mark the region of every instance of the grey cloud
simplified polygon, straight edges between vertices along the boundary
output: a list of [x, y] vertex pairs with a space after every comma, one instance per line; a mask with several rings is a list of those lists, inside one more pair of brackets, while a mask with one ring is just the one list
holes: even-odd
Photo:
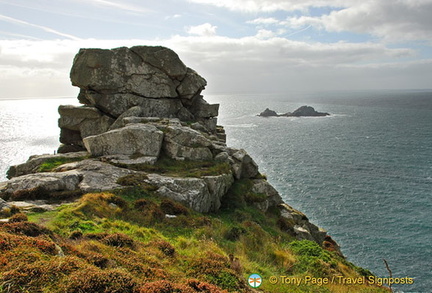
[[411, 40], [430, 40], [432, 37], [431, 25], [432, 26], [432, 0], [416, 1], [398, 0], [396, 1], [370, 1], [362, 2], [358, 1], [355, 5], [339, 10], [335, 10], [326, 15], [315, 17], [303, 16], [289, 19], [289, 23], [294, 26], [311, 25], [330, 31], [337, 32], [344, 31], [370, 34], [381, 38], [387, 41], [397, 42]]

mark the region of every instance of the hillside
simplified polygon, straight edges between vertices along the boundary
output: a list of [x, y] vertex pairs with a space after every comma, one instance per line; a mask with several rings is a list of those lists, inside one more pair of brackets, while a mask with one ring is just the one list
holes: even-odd
[[[162, 199], [154, 194], [155, 186], [137, 184], [121, 190], [99, 193], [90, 193], [83, 196], [76, 202], [64, 205], [54, 211], [28, 214], [29, 222], [22, 213], [12, 215], [10, 223], [0, 225], [1, 237], [0, 248], [2, 252], [0, 259], [2, 292], [253, 292], [246, 282], [248, 276], [254, 273], [260, 274], [264, 280], [258, 291], [269, 292], [389, 292], [373, 285], [346, 285], [338, 283], [320, 286], [316, 284], [304, 284], [307, 277], [331, 279], [336, 276], [343, 276], [348, 280], [371, 275], [371, 273], [348, 262], [337, 253], [322, 248], [314, 242], [307, 240], [298, 240], [286, 230], [289, 226], [275, 209], [264, 213], [252, 204], [260, 195], [251, 193], [249, 180], [242, 180], [235, 183], [224, 198], [220, 212], [207, 214], [198, 213], [170, 199]], [[282, 279], [275, 285], [268, 283], [270, 276], [284, 276], [302, 280], [302, 285], [282, 284]]]
[[216, 124], [219, 105], [208, 104], [201, 94], [206, 84], [205, 79], [183, 64], [175, 52], [167, 48], [139, 46], [112, 50], [82, 49], [75, 58], [71, 73], [72, 84], [81, 88], [78, 99], [84, 106], [59, 106], [60, 147], [57, 154], [31, 156], [27, 162], [11, 167], [8, 172], [8, 181], [0, 183], [0, 212], [3, 219], [0, 225], [0, 292], [264, 292], [388, 292], [387, 288], [379, 287], [371, 273], [348, 262], [341, 253], [338, 245], [326, 232], [309, 221], [306, 215], [288, 205], [260, 172], [258, 166], [246, 151], [228, 147], [223, 127]]

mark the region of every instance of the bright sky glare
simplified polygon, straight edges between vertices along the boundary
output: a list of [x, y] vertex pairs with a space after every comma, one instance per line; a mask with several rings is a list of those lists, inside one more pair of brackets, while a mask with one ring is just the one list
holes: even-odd
[[175, 50], [184, 62], [208, 80], [208, 87], [204, 93], [281, 92], [296, 90], [431, 89], [432, 70], [432, 0], [301, 0], [165, 0], [153, 1], [131, 0], [0, 0], [0, 98], [75, 96], [78, 90], [70, 85], [69, 72], [74, 56], [80, 48], [109, 48], [138, 45], [163, 45]]

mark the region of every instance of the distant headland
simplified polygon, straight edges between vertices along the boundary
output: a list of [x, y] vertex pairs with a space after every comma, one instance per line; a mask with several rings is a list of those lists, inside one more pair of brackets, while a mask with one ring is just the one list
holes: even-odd
[[273, 110], [269, 110], [271, 109], [267, 108], [257, 116], [264, 117], [312, 117], [327, 116], [331, 115], [329, 113], [321, 112], [316, 111], [313, 107], [304, 105], [306, 106], [302, 106], [294, 111], [293, 113], [289, 112], [282, 114], [278, 114]]

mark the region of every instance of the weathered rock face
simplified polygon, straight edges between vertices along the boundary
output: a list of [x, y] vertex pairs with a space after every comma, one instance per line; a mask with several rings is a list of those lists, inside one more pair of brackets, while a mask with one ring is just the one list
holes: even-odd
[[232, 185], [234, 181], [232, 174], [224, 174], [217, 176], [206, 176], [202, 178], [185, 178], [169, 177], [152, 174], [148, 176], [151, 183], [159, 187], [157, 192], [160, 196], [167, 197], [180, 202], [193, 209], [200, 212], [213, 212], [218, 210], [221, 205], [221, 199]]
[[[123, 47], [111, 50], [95, 49], [83, 49], [76, 55], [70, 76], [73, 85], [77, 86], [83, 89], [95, 91], [99, 93], [131, 93], [138, 96], [158, 98], [173, 98], [178, 97], [177, 88], [186, 75], [187, 69], [175, 53], [165, 48], [152, 47], [149, 51], [148, 47], [136, 47], [130, 48]], [[167, 57], [166, 62], [150, 62], [154, 60], [161, 60], [156, 57], [158, 51], [162, 51], [160, 55], [164, 55]], [[167, 68], [173, 68], [175, 69], [166, 71]]]
[[73, 170], [71, 171], [56, 173], [37, 173], [24, 175], [12, 178], [6, 185], [2, 187], [0, 191], [4, 197], [13, 199], [34, 198], [44, 196], [40, 193], [46, 193], [47, 195], [51, 192], [58, 191], [73, 191], [78, 189], [78, 185], [82, 179], [79, 173]]
[[[217, 212], [223, 204], [230, 200], [230, 190], [234, 183], [247, 187], [242, 196], [263, 212], [272, 213], [279, 207], [278, 216], [287, 232], [301, 239], [307, 239], [338, 248], [326, 233], [310, 222], [305, 215], [284, 203], [278, 192], [260, 175], [257, 164], [245, 150], [227, 147], [225, 131], [222, 126], [217, 126], [218, 105], [207, 104], [201, 93], [206, 84], [205, 80], [193, 70], [185, 66], [172, 50], [162, 47], [137, 46], [130, 48], [119, 48], [111, 50], [93, 49], [83, 49], [76, 55], [71, 72], [72, 84], [81, 88], [78, 99], [84, 106], [59, 106], [60, 142], [65, 144], [58, 150], [66, 153], [52, 155], [32, 156], [26, 163], [10, 167], [8, 174], [9, 181], [0, 183], [0, 210], [8, 207], [12, 201], [55, 199], [78, 196], [90, 192], [97, 192], [122, 188], [131, 182], [124, 178], [136, 177], [140, 184], [151, 186], [155, 195], [176, 200], [199, 212]], [[149, 166], [157, 163], [180, 166], [183, 170], [188, 163], [179, 161], [203, 161], [192, 163], [201, 166], [209, 166], [205, 174], [193, 166], [188, 174], [182, 171], [167, 175], [164, 170], [156, 174], [142, 170], [158, 170], [159, 166]], [[277, 114], [267, 108], [263, 116]], [[310, 110], [304, 108], [302, 114]]]
[[75, 152], [71, 153], [52, 155], [37, 155], [31, 156], [27, 162], [22, 164], [11, 166], [8, 171], [7, 175], [8, 179], [15, 177], [32, 173], [40, 172], [40, 168], [43, 163], [55, 158], [59, 160], [61, 159], [68, 160], [76, 160], [88, 156], [88, 152]]
[[117, 154], [146, 156], [158, 158], [162, 146], [163, 132], [157, 129], [154, 125], [138, 124], [131, 124], [121, 128], [113, 130], [97, 135], [84, 138], [84, 145], [91, 155], [96, 156], [100, 156]]
[[61, 106], [59, 109], [61, 134], [60, 141], [67, 146], [75, 147], [61, 147], [59, 151], [64, 152], [76, 150], [80, 150], [84, 145], [82, 141], [86, 137], [103, 133], [109, 129], [116, 129], [123, 118], [131, 116], [173, 118], [178, 118], [183, 121], [196, 121], [202, 125], [207, 132], [215, 132], [216, 124], [215, 118], [218, 114], [218, 105], [209, 105], [200, 94], [207, 84], [206, 80], [190, 68], [186, 67], [175, 52], [165, 47], [136, 46], [131, 48], [122, 47], [110, 50], [98, 49], [81, 49], [75, 57], [70, 76], [73, 85], [81, 89], [78, 99], [85, 107]]
[[267, 211], [269, 207], [274, 207], [284, 203], [281, 197], [277, 191], [267, 180], [263, 179], [254, 179], [256, 180], [252, 180], [253, 184], [252, 188], [252, 192], [263, 195], [265, 196], [265, 200], [263, 202], [255, 203], [255, 205], [263, 211], [265, 212]]
[[247, 153], [245, 150], [241, 149], [234, 152], [232, 156], [233, 160], [233, 164], [234, 174], [236, 178], [237, 179], [248, 178], [252, 178], [256, 177], [259, 173], [257, 164], [254, 161]]
[[166, 128], [164, 140], [164, 150], [167, 155], [172, 158], [176, 159], [203, 160], [212, 160], [213, 156], [209, 148], [212, 144], [210, 140], [204, 137], [201, 133], [197, 131], [187, 127], [177, 126], [170, 126]]

